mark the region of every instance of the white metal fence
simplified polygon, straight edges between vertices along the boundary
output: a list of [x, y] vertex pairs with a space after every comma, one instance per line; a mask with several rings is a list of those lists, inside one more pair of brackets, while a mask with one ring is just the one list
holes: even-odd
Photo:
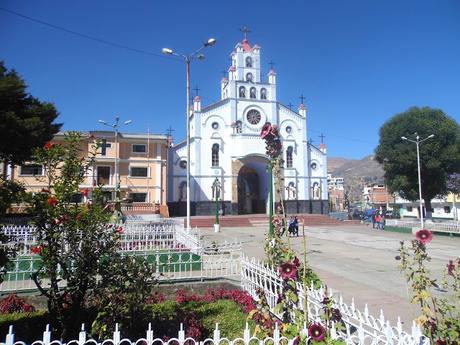
[[[398, 319], [396, 326], [391, 326], [389, 321], [385, 319], [382, 310], [379, 318], [370, 315], [367, 306], [362, 311], [357, 309], [353, 301], [350, 306], [344, 302], [342, 296], [336, 296], [331, 289], [325, 290], [325, 288], [316, 289], [312, 286], [306, 289], [300, 282], [296, 283], [299, 302], [299, 306], [305, 306], [305, 295], [304, 291], [307, 291], [307, 302], [308, 314], [312, 320], [320, 322], [321, 309], [325, 307], [322, 303], [324, 297], [334, 298], [334, 307], [340, 311], [345, 328], [345, 330], [333, 330], [339, 335], [351, 343], [358, 344], [383, 344], [416, 345], [429, 344], [429, 340], [422, 336], [420, 328], [413, 323], [411, 333], [408, 333], [403, 330], [401, 321]], [[276, 269], [253, 259], [243, 258], [241, 266], [241, 282], [243, 289], [247, 291], [255, 300], [259, 300], [257, 290], [262, 289], [272, 312], [276, 305], [278, 297], [282, 292], [282, 286], [283, 282], [276, 270]]]
[[[191, 280], [200, 280], [236, 276], [240, 275], [241, 247], [241, 242], [205, 243], [200, 240], [200, 233], [196, 229], [188, 232], [184, 229], [183, 221], [173, 220], [168, 220], [161, 222], [128, 223], [123, 227], [123, 231], [120, 235], [120, 251], [125, 255], [133, 255], [144, 258], [151, 265], [155, 268], [155, 279], [160, 281]], [[21, 248], [18, 256], [13, 260], [12, 265], [5, 274], [3, 282], [0, 286], [0, 292], [22, 291], [36, 289], [35, 284], [31, 278], [32, 273], [36, 272], [41, 267], [41, 259], [39, 255], [33, 254], [32, 248], [38, 244], [36, 240], [34, 227], [28, 226], [26, 227], [3, 227], [2, 231], [15, 243], [20, 243]], [[42, 280], [46, 283], [46, 277]], [[64, 280], [60, 284], [65, 285]]]
[[[456, 223], [440, 223], [428, 222], [424, 221], [424, 228], [436, 232], [442, 232], [460, 234], [460, 224]], [[393, 219], [389, 219], [385, 221], [387, 226], [392, 226], [412, 228], [420, 229], [420, 221], [401, 220]]]
[[[72, 340], [66, 343], [54, 339], [52, 332], [49, 329], [49, 325], [47, 325], [41, 340], [34, 341], [33, 345], [118, 345], [122, 344], [129, 345], [220, 345], [269, 345], [294, 345], [296, 342], [296, 337], [291, 339], [281, 336], [279, 328], [275, 328], [273, 336], [260, 339], [251, 335], [251, 331], [247, 324], [243, 332], [242, 337], [233, 339], [226, 338], [224, 333], [222, 335], [217, 322], [212, 337], [202, 340], [194, 339], [186, 336], [186, 332], [182, 323], [176, 337], [172, 337], [167, 341], [163, 339], [154, 337], [154, 331], [151, 324], [148, 325], [145, 337], [135, 340], [131, 340], [123, 337], [122, 332], [116, 323], [115, 329], [111, 338], [98, 341], [89, 337], [85, 329], [85, 325], [82, 326], [78, 339]], [[5, 337], [5, 343], [0, 342], [0, 345], [26, 345], [21, 341], [16, 341], [13, 329], [11, 325], [8, 333]], [[350, 345], [358, 344], [351, 339], [345, 342]], [[303, 332], [307, 337], [309, 341], [308, 329], [304, 328]], [[337, 340], [342, 338], [337, 335]]]

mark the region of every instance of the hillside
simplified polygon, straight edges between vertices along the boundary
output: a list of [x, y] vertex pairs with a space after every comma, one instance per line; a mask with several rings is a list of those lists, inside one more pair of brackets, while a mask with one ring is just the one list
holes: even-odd
[[374, 160], [372, 154], [359, 160], [353, 159], [347, 159], [340, 157], [328, 157], [328, 171], [335, 177], [343, 177], [345, 182], [345, 190], [349, 191], [350, 201], [360, 201], [362, 193], [363, 187], [368, 184], [375, 183], [384, 183], [384, 173], [382, 167]]

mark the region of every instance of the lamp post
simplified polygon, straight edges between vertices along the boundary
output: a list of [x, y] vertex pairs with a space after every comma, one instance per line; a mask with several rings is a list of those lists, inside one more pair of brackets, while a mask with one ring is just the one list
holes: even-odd
[[221, 189], [221, 184], [216, 176], [214, 183], [213, 181], [212, 190], [213, 197], [215, 197], [215, 219], [214, 230], [215, 232], [219, 232], [220, 228], [219, 219], [219, 201]]
[[416, 144], [417, 156], [418, 178], [419, 192], [420, 212], [421, 226], [422, 230], [424, 228], [423, 207], [422, 191], [421, 182], [421, 177], [420, 158], [419, 147], [421, 143], [429, 139], [434, 137], [434, 133], [425, 138], [420, 140], [420, 136], [416, 133], [415, 132], [416, 140], [411, 140], [404, 136], [401, 137], [402, 140], [409, 141]]
[[194, 52], [190, 54], [183, 54], [177, 53], [173, 50], [169, 48], [163, 48], [162, 51], [163, 54], [168, 55], [178, 56], [183, 58], [186, 65], [186, 131], [187, 129], [186, 138], [187, 155], [186, 182], [186, 190], [187, 200], [186, 204], [187, 210], [187, 230], [190, 231], [190, 163], [190, 65], [191, 61], [196, 59], [201, 60], [205, 58], [204, 54], [200, 52], [207, 47], [212, 46], [216, 43], [216, 39], [211, 38], [198, 49]]
[[[117, 211], [120, 211], [120, 187], [119, 166], [119, 162], [118, 157], [119, 153], [118, 146], [118, 137], [120, 122], [119, 124], [120, 118], [121, 117], [117, 116], [115, 117], [115, 121], [112, 125], [103, 120], [98, 120], [98, 122], [109, 127], [113, 128], [115, 132], [115, 169], [114, 173], [115, 181], [115, 195], [116, 199], [115, 202], [116, 202], [115, 206]], [[123, 121], [123, 125], [127, 125], [131, 123], [133, 121], [129, 120]]]

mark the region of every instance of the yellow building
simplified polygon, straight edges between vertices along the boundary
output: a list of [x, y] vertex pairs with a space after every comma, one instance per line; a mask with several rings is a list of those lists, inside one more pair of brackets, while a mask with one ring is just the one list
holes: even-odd
[[[83, 156], [87, 157], [98, 139], [103, 143], [98, 150], [93, 168], [87, 174], [80, 188], [83, 189], [92, 187], [94, 183], [102, 184], [107, 200], [115, 200], [116, 176], [116, 158], [118, 158], [118, 173], [120, 181], [120, 196], [130, 210], [141, 204], [144, 210], [155, 204], [162, 209], [162, 213], [166, 213], [167, 179], [167, 167], [168, 139], [165, 135], [119, 133], [116, 141], [114, 131], [93, 131], [88, 133], [83, 133], [83, 138], [81, 150]], [[8, 174], [12, 179], [22, 182], [29, 191], [40, 191], [46, 184], [43, 166], [30, 162], [9, 170]], [[64, 139], [64, 133], [58, 133], [53, 140], [53, 143], [62, 143]]]

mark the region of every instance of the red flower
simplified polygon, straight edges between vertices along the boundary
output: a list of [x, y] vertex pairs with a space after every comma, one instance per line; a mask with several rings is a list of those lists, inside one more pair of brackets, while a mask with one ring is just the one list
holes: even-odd
[[49, 142], [45, 144], [44, 147], [45, 150], [48, 150], [54, 147], [56, 145], [53, 143]]
[[41, 252], [41, 248], [42, 250], [41, 246], [36, 246], [31, 248], [31, 253], [34, 254], [40, 254]]
[[284, 263], [279, 266], [278, 271], [280, 275], [284, 280], [295, 279], [297, 278], [297, 267], [295, 264], [288, 262], [286, 263]]
[[428, 230], [424, 229], [423, 229], [416, 232], [416, 240], [420, 243], [425, 245], [426, 244], [431, 242], [433, 237], [432, 232]]
[[263, 126], [261, 130], [261, 138], [264, 139], [271, 137], [271, 127], [272, 127], [270, 122], [266, 122]]
[[58, 202], [56, 198], [52, 196], [50, 196], [47, 201], [48, 205], [53, 207], [57, 205]]
[[308, 328], [308, 333], [312, 340], [315, 341], [319, 342], [324, 340], [326, 336], [326, 329], [320, 324], [312, 323]]
[[119, 233], [123, 233], [123, 227], [120, 226], [116, 228], [116, 232]]
[[446, 340], [438, 339], [435, 344], [438, 345], [447, 345], [447, 341]]
[[81, 191], [81, 195], [84, 197], [87, 197], [89, 192], [88, 188], [86, 188]]

